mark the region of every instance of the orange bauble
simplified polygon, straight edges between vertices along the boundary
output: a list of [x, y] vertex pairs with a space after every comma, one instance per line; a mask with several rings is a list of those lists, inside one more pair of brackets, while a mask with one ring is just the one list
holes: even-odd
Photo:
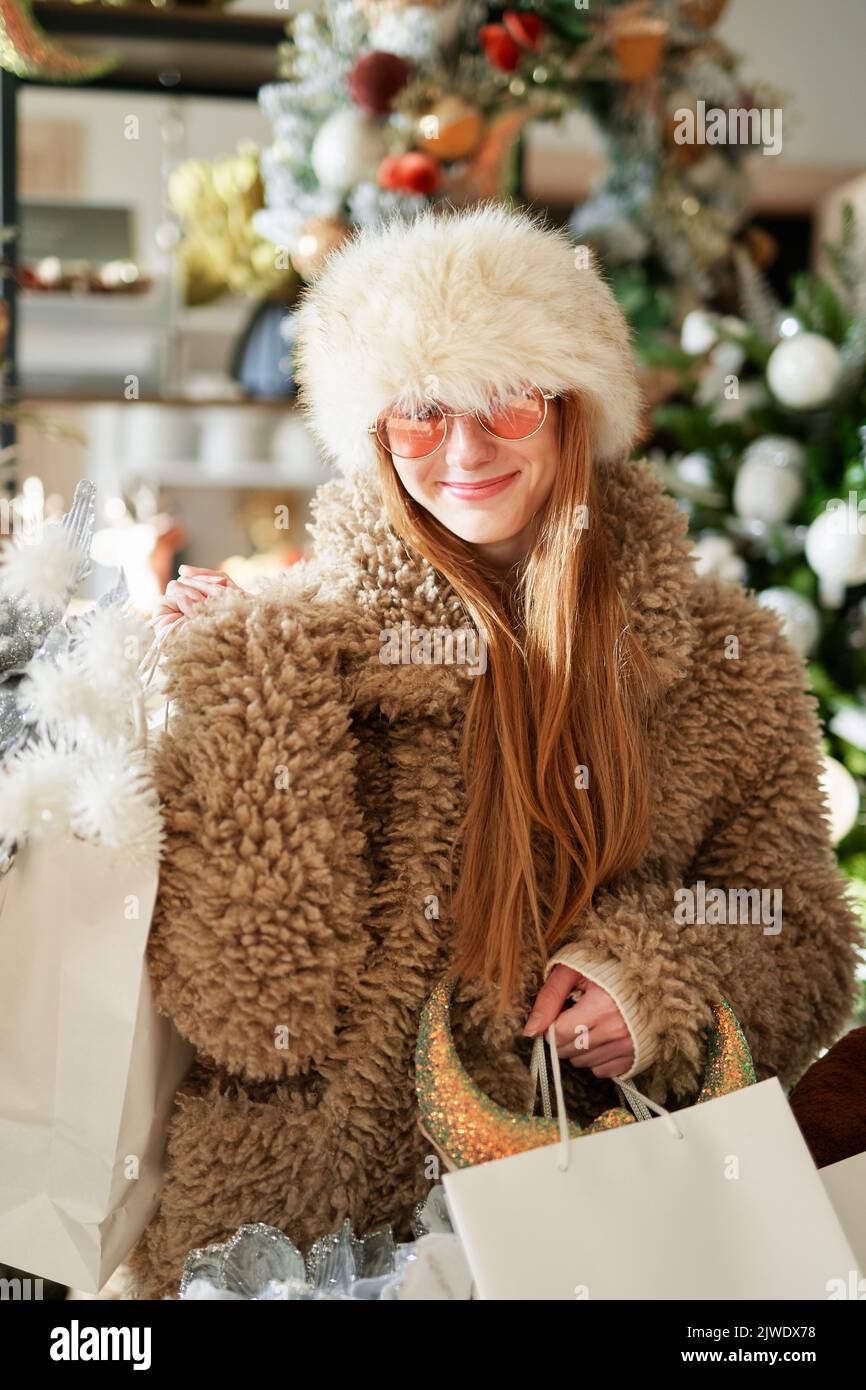
[[614, 25], [611, 40], [611, 46], [619, 64], [621, 78], [627, 82], [641, 81], [655, 74], [660, 66], [665, 48], [668, 26], [666, 20], [647, 18], [627, 21]]
[[291, 253], [292, 264], [299, 275], [306, 281], [310, 281], [320, 272], [328, 255], [350, 237], [351, 231], [347, 223], [340, 218], [328, 217], [315, 217], [306, 223], [296, 245]]
[[420, 149], [440, 160], [445, 162], [461, 159], [471, 154], [477, 147], [483, 131], [483, 118], [480, 112], [469, 103], [457, 96], [449, 96], [440, 100], [418, 119], [416, 142]]

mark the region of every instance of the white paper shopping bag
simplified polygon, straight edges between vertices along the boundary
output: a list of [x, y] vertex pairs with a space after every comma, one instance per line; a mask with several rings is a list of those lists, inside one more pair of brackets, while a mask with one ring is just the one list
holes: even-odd
[[[820, 1177], [844, 1231], [858, 1260], [861, 1271], [866, 1275], [866, 1151], [819, 1169]], [[865, 1284], [860, 1296], [866, 1296]]]
[[596, 1134], [586, 1134], [509, 1157], [443, 1174], [443, 1183], [453, 1223], [466, 1249], [480, 1299], [829, 1299], [836, 1280], [849, 1281], [857, 1263], [777, 1078], [680, 1110]]
[[154, 1210], [158, 1199], [166, 1124], [176, 1088], [190, 1064], [193, 1050], [153, 1007], [144, 955], [157, 886], [158, 863], [132, 868], [127, 858], [68, 836], [22, 845], [0, 891], [0, 1261], [95, 1294], [132, 1247]]

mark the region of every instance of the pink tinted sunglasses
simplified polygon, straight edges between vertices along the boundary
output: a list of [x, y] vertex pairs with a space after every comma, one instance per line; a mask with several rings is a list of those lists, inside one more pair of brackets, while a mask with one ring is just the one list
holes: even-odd
[[385, 407], [367, 433], [376, 435], [383, 447], [399, 457], [418, 461], [430, 456], [442, 445], [447, 435], [449, 419], [472, 413], [487, 433], [497, 438], [509, 441], [525, 440], [539, 431], [545, 422], [548, 411], [548, 402], [556, 397], [557, 393], [544, 391], [536, 385], [507, 393], [490, 412], [448, 412], [435, 400], [426, 400], [416, 411], [402, 410], [394, 406]]

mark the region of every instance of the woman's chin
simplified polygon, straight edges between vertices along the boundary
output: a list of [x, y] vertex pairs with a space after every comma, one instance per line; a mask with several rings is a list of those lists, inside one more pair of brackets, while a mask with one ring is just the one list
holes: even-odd
[[519, 518], [460, 514], [460, 516], [441, 516], [440, 520], [450, 531], [469, 544], [482, 545], [492, 545], [508, 541], [518, 534], [525, 524]]

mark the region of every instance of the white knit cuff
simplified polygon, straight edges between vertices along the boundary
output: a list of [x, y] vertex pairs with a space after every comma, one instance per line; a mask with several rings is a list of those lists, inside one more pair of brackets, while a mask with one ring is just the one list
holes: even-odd
[[628, 1080], [646, 1070], [655, 1059], [658, 1049], [658, 1036], [643, 1011], [637, 991], [627, 986], [622, 968], [617, 962], [611, 961], [600, 963], [584, 955], [580, 943], [569, 943], [559, 949], [549, 960], [545, 973], [545, 978], [555, 964], [562, 964], [577, 971], [609, 993], [618, 1007], [629, 1030], [636, 1056], [630, 1070], [620, 1075], [617, 1079]]

